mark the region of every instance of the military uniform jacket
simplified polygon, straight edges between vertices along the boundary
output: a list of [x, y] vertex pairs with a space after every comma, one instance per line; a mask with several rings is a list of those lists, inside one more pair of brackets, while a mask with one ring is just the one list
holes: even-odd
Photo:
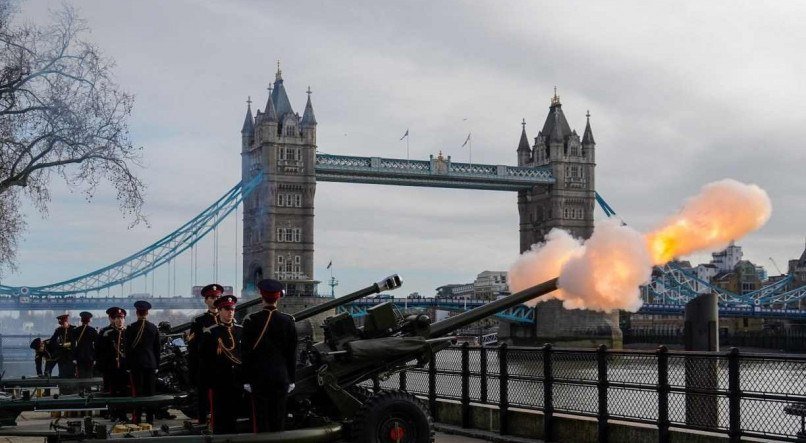
[[294, 382], [295, 378], [297, 337], [294, 318], [273, 308], [266, 308], [251, 314], [244, 319], [242, 349], [244, 373], [248, 383], [258, 387], [273, 384], [287, 385]]
[[205, 313], [193, 318], [189, 333], [186, 340], [189, 354], [191, 359], [198, 359], [198, 353], [202, 337], [205, 329], [217, 324], [218, 324], [218, 316], [208, 310]]
[[216, 324], [204, 329], [199, 346], [200, 367], [199, 373], [203, 386], [214, 388], [230, 388], [242, 384], [241, 367], [241, 347], [243, 327], [233, 322], [229, 326], [222, 323]]
[[130, 369], [157, 369], [159, 365], [161, 347], [160, 335], [157, 326], [145, 319], [141, 319], [136, 322], [128, 326], [126, 330], [126, 352], [128, 367]]
[[101, 352], [97, 355], [97, 360], [101, 369], [105, 371], [124, 370], [128, 369], [126, 357], [126, 338], [126, 329], [117, 329], [113, 327], [108, 327], [99, 335], [99, 348]]
[[88, 325], [80, 325], [82, 326], [75, 327], [72, 332], [73, 334], [72, 340], [73, 344], [73, 359], [78, 363], [84, 365], [91, 365], [95, 359], [95, 344], [98, 334], [95, 328]]
[[103, 336], [107, 330], [113, 329], [111, 325], [107, 325], [100, 329], [97, 333], [94, 346], [95, 354], [94, 356], [95, 360], [95, 367], [101, 371], [105, 370], [105, 365], [108, 359], [107, 356], [111, 354], [111, 352], [108, 348]]
[[49, 349], [50, 347], [49, 340], [43, 340], [44, 345], [41, 350], [36, 348], [35, 353], [35, 362], [37, 369], [38, 376], [40, 373], [42, 361], [47, 362], [53, 360]]
[[51, 355], [57, 360], [62, 361], [71, 361], [73, 358], [73, 346], [72, 339], [74, 327], [72, 325], [66, 328], [60, 326], [56, 328], [49, 341]]

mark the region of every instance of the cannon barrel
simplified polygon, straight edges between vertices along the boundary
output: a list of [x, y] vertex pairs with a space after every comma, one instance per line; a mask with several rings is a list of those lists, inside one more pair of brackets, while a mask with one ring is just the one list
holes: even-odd
[[380, 293], [386, 290], [396, 289], [403, 284], [398, 274], [393, 274], [376, 283], [347, 295], [334, 299], [322, 304], [308, 308], [293, 314], [296, 321], [301, 321], [339, 306], [373, 294]]
[[[320, 313], [325, 312], [333, 308], [367, 296], [387, 290], [396, 289], [402, 285], [402, 281], [398, 274], [393, 274], [371, 285], [341, 297], [334, 299], [322, 304], [305, 309], [294, 314], [295, 319], [298, 321], [304, 320]], [[236, 308], [236, 312], [241, 312], [251, 307], [261, 303], [262, 299], [260, 297], [238, 304]], [[171, 328], [170, 333], [174, 334], [188, 330], [191, 326], [191, 322], [187, 322]]]
[[558, 279], [555, 278], [502, 298], [491, 302], [473, 309], [432, 324], [430, 328], [429, 338], [433, 338], [443, 336], [455, 330], [468, 325], [477, 321], [551, 292], [558, 288], [557, 283]]

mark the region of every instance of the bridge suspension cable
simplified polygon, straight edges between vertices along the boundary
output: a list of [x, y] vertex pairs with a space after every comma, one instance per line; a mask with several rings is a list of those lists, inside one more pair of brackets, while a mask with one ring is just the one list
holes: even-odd
[[[67, 280], [47, 285], [23, 288], [0, 285], [0, 294], [17, 295], [24, 293], [33, 296], [65, 296], [96, 291], [125, 283], [142, 276], [147, 291], [148, 285], [148, 274], [151, 273], [153, 289], [154, 281], [154, 270], [166, 264], [191, 247], [193, 265], [190, 270], [195, 273], [198, 260], [196, 244], [201, 239], [217, 227], [256, 187], [263, 178], [259, 175], [246, 182], [237, 184], [215, 202], [192, 219], [174, 231], [147, 247], [115, 263], [89, 273]], [[196, 274], [192, 278], [195, 284]], [[215, 250], [217, 257], [217, 244]]]

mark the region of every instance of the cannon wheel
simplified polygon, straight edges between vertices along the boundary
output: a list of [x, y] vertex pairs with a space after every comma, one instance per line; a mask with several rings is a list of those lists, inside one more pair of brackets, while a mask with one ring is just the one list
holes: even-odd
[[352, 440], [357, 443], [379, 443], [383, 442], [430, 443], [434, 441], [434, 434], [433, 421], [425, 407], [414, 395], [400, 391], [391, 390], [379, 392], [368, 399], [356, 415], [352, 427]]

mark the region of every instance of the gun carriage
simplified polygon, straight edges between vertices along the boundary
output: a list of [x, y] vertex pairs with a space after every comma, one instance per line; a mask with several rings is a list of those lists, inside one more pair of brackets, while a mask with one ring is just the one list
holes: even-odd
[[[424, 314], [403, 315], [392, 302], [381, 303], [367, 310], [364, 326], [358, 327], [348, 312], [326, 318], [323, 325], [324, 340], [315, 344], [309, 337], [300, 348], [295, 388], [288, 396], [288, 431], [278, 433], [199, 436], [199, 441], [334, 441], [339, 439], [364, 443], [393, 441], [423, 443], [433, 441], [433, 422], [421, 400], [406, 392], [391, 390], [374, 393], [359, 386], [362, 382], [391, 375], [415, 367], [421, 367], [428, 363], [436, 352], [451, 345], [454, 338], [450, 333], [477, 321], [551, 292], [557, 289], [557, 278], [434, 323]], [[160, 369], [161, 386], [178, 394], [187, 388], [182, 378], [184, 351], [180, 333], [190, 325], [184, 324], [171, 329], [167, 347], [171, 355]], [[396, 274], [379, 282], [348, 295], [299, 312], [294, 316], [298, 322], [368, 295], [399, 287], [402, 283]], [[162, 443], [185, 442], [200, 430], [191, 426], [173, 428], [165, 427], [148, 435]], [[99, 434], [85, 425], [83, 430], [72, 433], [59, 432], [59, 439], [109, 439], [106, 434]], [[186, 411], [195, 403], [182, 396], [174, 398], [174, 406]], [[243, 311], [258, 303], [250, 300], [237, 308]], [[133, 404], [140, 399], [127, 399]]]

